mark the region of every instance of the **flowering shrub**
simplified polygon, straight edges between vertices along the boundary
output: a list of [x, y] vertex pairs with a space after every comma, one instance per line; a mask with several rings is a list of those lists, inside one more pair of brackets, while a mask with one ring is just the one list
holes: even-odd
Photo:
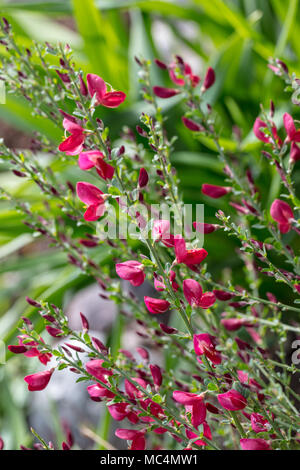
[[[17, 177], [30, 179], [36, 183], [46, 208], [38, 214], [27, 202], [16, 200], [2, 190], [2, 197], [8, 199], [23, 214], [26, 225], [68, 255], [69, 262], [98, 282], [107, 297], [118, 305], [120, 315], [136, 320], [140, 335], [156, 350], [167, 350], [173, 358], [182, 358], [171, 366], [155, 364], [147, 349], [138, 347], [139, 360], [127, 349], [121, 349], [115, 354], [96, 337], [90, 335], [88, 319], [81, 313], [82, 331], [73, 331], [62, 308], [44, 301], [27, 298], [28, 303], [37, 309], [44, 323], [43, 333], [25, 316], [15, 344], [8, 345], [9, 352], [38, 358], [45, 368], [24, 378], [30, 392], [43, 391], [54, 375], [67, 367], [80, 382], [87, 382], [87, 393], [92, 400], [105, 403], [110, 416], [119, 423], [116, 436], [129, 442], [129, 448], [135, 450], [166, 448], [189, 449], [240, 449], [249, 450], [294, 449], [298, 447], [299, 414], [297, 408], [297, 393], [291, 385], [291, 377], [298, 372], [296, 365], [286, 361], [284, 346], [290, 334], [299, 335], [300, 329], [284, 312], [300, 312], [294, 300], [300, 291], [300, 267], [296, 249], [300, 226], [297, 216], [300, 206], [293, 183], [293, 168], [300, 155], [300, 128], [288, 112], [283, 115], [284, 132], [278, 131], [273, 121], [274, 103], [268, 112], [263, 109], [253, 126], [254, 135], [263, 143], [262, 154], [280, 175], [283, 193], [267, 207], [250, 169], [241, 174], [238, 163], [222, 148], [215, 112], [206, 100], [206, 92], [215, 84], [215, 72], [210, 66], [203, 78], [193, 74], [191, 67], [178, 56], [169, 65], [157, 60], [154, 65], [167, 72], [174, 86], [167, 88], [150, 83], [150, 62], [137, 57], [142, 95], [150, 111], [142, 114], [135, 132], [128, 128], [123, 129], [120, 145], [113, 145], [106, 125], [99, 117], [102, 107], [113, 108], [121, 106], [126, 97], [122, 91], [116, 91], [100, 77], [91, 73], [85, 78], [74, 64], [69, 46], [37, 46], [25, 50], [16, 44], [9, 24], [3, 19], [1, 44], [8, 50], [0, 78], [5, 81], [9, 92], [22, 94], [32, 106], [33, 113], [51, 121], [66, 133], [58, 148], [41, 135], [36, 138], [31, 151], [20, 152], [1, 145], [1, 157]], [[186, 109], [181, 125], [187, 128], [196, 140], [200, 135], [210, 139], [224, 168], [224, 185], [218, 186], [202, 181], [202, 193], [209, 199], [226, 198], [238, 215], [233, 221], [224, 211], [217, 210], [215, 225], [197, 219], [177, 233], [184, 210], [178, 179], [170, 161], [174, 140], [166, 135], [159, 99], [167, 100], [175, 96], [184, 102]], [[224, 236], [235, 236], [240, 242], [239, 254], [245, 263], [245, 279], [241, 280], [242, 287], [213, 277], [207, 270], [210, 255], [201, 245], [203, 234], [213, 238], [215, 230], [224, 230]], [[77, 165], [79, 181], [76, 188], [68, 181], [62, 182], [36, 159], [36, 150], [50, 154], [68, 165]], [[299, 82], [282, 61], [272, 61], [270, 68], [286, 81], [296, 106]], [[123, 220], [134, 228], [134, 238], [108, 237], [105, 232], [110, 226], [109, 212], [112, 207], [118, 225]], [[290, 291], [291, 301], [286, 305], [276, 299], [276, 281], [285, 284]], [[272, 276], [275, 289], [264, 297], [259, 292], [260, 276]], [[151, 283], [157, 293], [139, 300], [134, 289], [146, 282]], [[172, 217], [167, 219], [148, 209], [162, 201], [172, 210]], [[91, 250], [103, 246], [108, 260], [104, 266], [99, 265]], [[82, 171], [91, 173], [95, 184], [89, 182]], [[35, 433], [44, 448], [53, 448]], [[273, 337], [276, 349], [269, 347], [268, 337]], [[72, 448], [70, 437], [62, 449]], [[130, 289], [125, 289], [122, 280], [129, 281]], [[192, 226], [198, 235], [191, 240]], [[50, 338], [60, 339], [59, 346]]]

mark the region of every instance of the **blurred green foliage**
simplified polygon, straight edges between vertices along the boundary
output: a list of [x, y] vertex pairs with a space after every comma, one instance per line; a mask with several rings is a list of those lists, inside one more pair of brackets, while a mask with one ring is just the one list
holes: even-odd
[[[185, 1], [143, 0], [90, 0], [16, 1], [0, 0], [1, 16], [5, 16], [12, 25], [19, 42], [30, 48], [31, 40], [69, 43], [74, 51], [75, 62], [85, 71], [99, 74], [116, 89], [124, 90], [129, 95], [121, 111], [110, 113], [102, 109], [102, 117], [110, 128], [113, 138], [118, 138], [120, 123], [135, 126], [139, 115], [144, 106], [139, 97], [137, 70], [134, 56], [155, 57], [170, 62], [173, 54], [181, 54], [202, 77], [208, 64], [215, 68], [217, 79], [215, 86], [207, 93], [207, 100], [215, 106], [219, 115], [218, 126], [224, 138], [221, 144], [238, 159], [241, 168], [251, 167], [256, 181], [262, 191], [267, 208], [280, 191], [280, 184], [277, 174], [260, 156], [261, 145], [252, 134], [253, 123], [260, 110], [260, 102], [267, 108], [272, 98], [276, 107], [275, 123], [282, 127], [281, 116], [284, 111], [290, 111], [282, 82], [267, 68], [268, 58], [275, 57], [283, 58], [292, 71], [300, 75], [300, 9], [298, 0], [190, 0]], [[7, 342], [15, 337], [18, 320], [21, 314], [33, 314], [25, 302], [25, 295], [40, 297], [62, 304], [77, 290], [90, 281], [68, 264], [64, 254], [55, 252], [45, 244], [40, 244], [22, 223], [21, 218], [8, 204], [3, 202], [0, 217], [0, 337]], [[185, 200], [190, 203], [208, 202], [200, 193], [201, 182], [222, 184], [224, 178], [214, 150], [206, 139], [196, 142], [191, 137], [191, 133], [181, 125], [182, 108], [176, 99], [164, 104], [168, 118], [166, 125], [169, 135], [178, 135], [173, 162], [178, 171]], [[8, 369], [0, 368], [1, 393], [0, 406], [0, 431], [12, 449], [25, 442], [26, 428], [23, 415], [17, 411], [25, 406], [22, 381], [15, 379], [7, 385], [7, 375], [17, 377], [16, 368], [23, 368], [23, 362], [16, 360]], [[31, 116], [30, 107], [26, 101], [13, 95], [7, 95], [6, 105], [0, 105], [0, 119], [29, 134], [41, 132], [58, 144], [63, 132], [47, 121]], [[206, 237], [205, 247], [210, 253], [210, 270], [219, 278], [224, 267], [228, 276], [234, 270], [235, 282], [239, 282], [241, 263], [234, 251], [236, 246], [234, 242], [218, 232], [211, 237]], [[31, 182], [16, 178], [3, 169], [0, 175], [0, 186], [9, 190], [14, 196], [28, 200], [38, 207], [39, 193]], [[206, 205], [205, 211], [206, 221], [215, 221], [214, 214], [217, 208], [223, 209], [223, 202], [219, 200]], [[154, 66], [153, 79], [157, 85], [171, 85], [168, 75]], [[232, 129], [234, 125], [239, 127], [242, 141], [239, 145]], [[267, 278], [262, 289], [267, 290], [272, 281]], [[294, 174], [297, 183], [300, 178], [299, 165]], [[14, 429], [9, 434], [1, 430]], [[297, 119], [296, 108], [292, 113]], [[284, 291], [278, 295], [286, 296]]]

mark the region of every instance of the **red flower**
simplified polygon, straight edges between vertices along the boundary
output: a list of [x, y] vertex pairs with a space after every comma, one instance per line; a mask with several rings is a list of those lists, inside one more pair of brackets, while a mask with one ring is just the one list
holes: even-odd
[[245, 397], [240, 393], [233, 389], [225, 393], [217, 395], [218, 400], [221, 406], [227, 410], [234, 411], [240, 410], [244, 409], [247, 405], [247, 401]]
[[294, 219], [294, 215], [292, 210], [289, 205], [289, 204], [284, 201], [277, 199], [272, 203], [270, 210], [271, 217], [279, 224], [279, 229], [281, 233], [287, 233], [291, 228], [291, 219]]
[[80, 153], [78, 162], [79, 166], [82, 170], [87, 170], [91, 168], [95, 167], [97, 172], [99, 176], [105, 180], [112, 180], [114, 173], [114, 167], [104, 161], [104, 154], [99, 151], [88, 151]]
[[69, 155], [78, 155], [82, 151], [85, 138], [84, 130], [78, 123], [74, 122], [67, 118], [63, 119], [63, 125], [64, 129], [70, 133], [71, 135], [58, 146], [59, 150]]
[[180, 91], [175, 89], [162, 87], [158, 86], [154, 86], [153, 89], [154, 94], [158, 97], [164, 99], [166, 99], [174, 96], [181, 92]]
[[41, 372], [26, 376], [24, 379], [28, 384], [28, 390], [31, 391], [40, 391], [44, 389], [45, 389], [49, 382], [54, 371], [54, 367], [53, 369]]
[[89, 93], [92, 98], [96, 96], [95, 106], [101, 105], [110, 108], [116, 108], [125, 101], [126, 95], [124, 92], [119, 91], [115, 91], [107, 92], [106, 84], [102, 78], [94, 74], [87, 74], [87, 84]]
[[114, 398], [115, 395], [109, 390], [103, 387], [98, 383], [96, 384], [94, 384], [87, 387], [87, 390], [89, 394], [91, 399], [94, 401], [101, 401], [101, 398], [110, 398], [108, 399]]
[[113, 372], [107, 369], [102, 367], [103, 360], [99, 359], [93, 359], [86, 363], [85, 367], [87, 372], [94, 377], [105, 383], [107, 382], [106, 377], [108, 376], [112, 376]]
[[269, 443], [265, 440], [261, 438], [253, 438], [251, 439], [242, 439], [241, 438], [240, 443], [242, 450], [271, 450]]
[[192, 279], [187, 279], [183, 281], [183, 292], [186, 299], [190, 305], [194, 308], [200, 307], [201, 308], [206, 309], [213, 305], [216, 299], [214, 294], [212, 292], [208, 292], [203, 294], [201, 285], [196, 281]]
[[193, 337], [194, 348], [196, 355], [204, 355], [214, 364], [221, 364], [222, 358], [220, 352], [215, 349], [216, 345], [216, 338], [213, 336], [205, 333], [203, 334], [198, 334]]
[[[176, 68], [180, 67], [178, 63], [174, 62], [169, 65], [169, 74], [170, 78], [175, 84], [180, 86], [184, 86], [185, 82], [185, 80], [186, 79], [177, 77], [176, 72]], [[188, 76], [190, 80], [193, 87], [197, 86], [200, 80], [199, 76], [193, 74], [190, 65], [186, 63], [182, 63], [183, 71], [184, 76]]]
[[258, 117], [255, 121], [253, 128], [253, 131], [256, 137], [263, 142], [273, 144], [273, 140], [277, 141], [280, 146], [282, 145], [282, 142], [277, 133], [277, 129], [275, 125], [273, 123], [272, 126], [272, 136], [266, 134], [260, 129], [264, 128], [268, 128], [267, 124], [259, 118]]
[[84, 219], [87, 221], [96, 221], [102, 216], [105, 211], [105, 200], [103, 197], [103, 192], [95, 186], [89, 183], [85, 182], [77, 182], [77, 195], [81, 201], [89, 206], [84, 214]]
[[131, 422], [134, 424], [138, 423], [139, 419], [136, 413], [132, 411], [130, 405], [127, 403], [117, 403], [107, 407], [109, 412], [113, 418], [117, 421], [121, 421], [125, 419], [126, 418]]
[[197, 394], [189, 392], [177, 391], [173, 391], [173, 399], [179, 403], [184, 405], [187, 412], [191, 412], [191, 419], [192, 425], [196, 428], [205, 421], [206, 417], [206, 407], [204, 401], [204, 394]]
[[294, 142], [292, 142], [291, 146], [290, 157], [290, 161], [293, 163], [297, 162], [296, 161], [300, 160], [300, 149], [298, 145]]
[[269, 423], [261, 414], [257, 413], [252, 413], [251, 416], [251, 424], [253, 431], [257, 433], [262, 432], [268, 432], [271, 427]]
[[[210, 440], [212, 439], [211, 433], [209, 425], [205, 422], [203, 424], [203, 436]], [[186, 429], [186, 436], [191, 440], [193, 440], [198, 437], [197, 436], [194, 432], [188, 429]], [[206, 442], [200, 439], [197, 440], [193, 442], [199, 446], [206, 446], [207, 444]]]
[[202, 187], [202, 193], [207, 196], [215, 199], [219, 198], [225, 195], [231, 191], [233, 189], [230, 187], [224, 187], [215, 185], [207, 184], [203, 184]]
[[[140, 390], [133, 384], [129, 380], [125, 379], [125, 391], [129, 398], [133, 399], [138, 398], [142, 398], [144, 393]], [[146, 381], [140, 378], [133, 378], [132, 380], [138, 384], [138, 385], [144, 389], [146, 389], [147, 385]]]
[[284, 126], [287, 134], [286, 142], [300, 142], [300, 130], [296, 130], [294, 122], [292, 116], [287, 113], [285, 113], [283, 117]]
[[177, 402], [186, 406], [192, 405], [200, 401], [203, 401], [203, 394], [199, 394], [177, 390], [173, 392], [173, 399]]
[[[52, 354], [50, 353], [44, 353], [40, 352], [36, 346], [40, 344], [36, 341], [31, 341], [28, 343], [23, 343], [24, 339], [28, 339], [28, 335], [20, 335], [19, 337], [18, 335], [19, 346], [22, 346], [26, 348], [26, 351], [24, 352], [24, 356], [29, 357], [38, 357], [39, 360], [42, 364], [47, 365], [47, 363], [51, 360]], [[42, 343], [44, 342], [42, 338], [41, 337], [39, 338]]]
[[196, 265], [201, 263], [205, 259], [208, 254], [206, 250], [202, 248], [200, 249], [186, 249], [186, 244], [184, 239], [180, 236], [176, 236], [174, 239], [174, 244], [176, 259], [177, 264], [184, 263], [189, 267], [193, 269]]
[[125, 262], [116, 264], [116, 271], [119, 277], [125, 280], [129, 280], [129, 281], [132, 285], [136, 287], [142, 285], [145, 279], [144, 266], [140, 263], [136, 261], [132, 260], [130, 260]]
[[145, 435], [144, 437], [145, 431], [140, 431], [129, 429], [118, 429], [115, 431], [115, 435], [121, 439], [132, 441], [132, 446], [131, 444], [130, 450], [145, 450], [146, 446]]
[[168, 247], [173, 247], [174, 245], [174, 237], [170, 232], [170, 224], [169, 220], [162, 220], [156, 219], [158, 220], [154, 220], [153, 224], [152, 233], [152, 237], [154, 241], [162, 241], [163, 244]]
[[145, 304], [149, 312], [155, 314], [160, 314], [165, 312], [169, 309], [170, 303], [167, 301], [162, 299], [158, 299], [147, 296], [145, 296], [144, 299]]

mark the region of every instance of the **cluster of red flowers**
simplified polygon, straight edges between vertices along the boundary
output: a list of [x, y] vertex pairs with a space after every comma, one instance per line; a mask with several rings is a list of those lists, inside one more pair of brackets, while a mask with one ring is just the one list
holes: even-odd
[[[132, 424], [139, 424], [143, 427], [137, 430], [123, 428], [117, 429], [116, 436], [131, 442], [131, 450], [143, 450], [146, 446], [146, 433], [149, 427], [157, 435], [171, 431], [165, 422], [166, 416], [163, 406], [149, 398], [147, 390], [158, 392], [164, 381], [164, 371], [157, 364], [149, 364], [150, 375], [124, 379], [124, 389], [118, 397], [111, 389], [111, 380], [118, 371], [106, 365], [104, 360], [92, 358], [85, 365], [85, 372], [97, 381], [86, 388], [90, 397], [94, 401], [120, 399], [107, 407], [113, 419], [120, 422], [126, 419]], [[267, 432], [272, 428], [272, 415], [268, 412], [267, 417], [255, 412], [250, 414], [245, 411], [250, 393], [256, 396], [260, 403], [265, 399], [259, 383], [243, 371], [238, 370], [238, 381], [234, 382], [231, 374], [224, 374], [228, 387], [218, 389], [216, 397], [221, 408], [217, 408], [206, 399], [206, 393], [191, 393], [188, 389], [174, 390], [172, 396], [184, 418], [184, 431], [188, 440], [199, 446], [207, 446], [212, 439], [211, 429], [207, 421], [207, 413], [228, 416], [239, 410], [249, 422], [254, 433]], [[151, 269], [154, 287], [157, 292], [169, 294], [180, 292], [180, 283], [175, 270], [177, 265], [184, 265], [193, 272], [198, 272], [198, 267], [209, 254], [204, 248], [188, 248], [185, 238], [171, 233], [169, 220], [155, 219], [152, 225], [152, 244], [160, 243], [174, 251], [173, 261], [168, 271], [158, 274]], [[115, 175], [115, 167], [108, 162], [108, 156], [99, 150], [90, 150], [86, 145], [89, 133], [78, 119], [62, 111], [63, 127], [69, 135], [59, 146], [59, 150], [71, 156], [79, 155], [78, 163], [81, 170], [96, 169], [98, 176], [109, 183]], [[283, 142], [280, 138], [274, 123], [266, 123], [257, 117], [254, 126], [254, 135], [264, 143], [276, 147], [291, 144], [290, 159], [294, 162], [300, 159], [300, 150], [297, 144], [300, 140], [300, 130], [296, 130], [292, 117], [286, 113], [283, 119], [287, 136]], [[169, 66], [157, 60], [156, 64], [162, 69], [168, 70], [170, 78], [178, 88], [153, 87], [153, 94], [164, 99], [177, 95], [188, 84], [194, 88], [201, 83], [201, 78], [193, 73], [190, 66], [177, 57]], [[229, 302], [235, 294], [218, 289], [204, 292], [200, 283], [191, 278], [182, 279], [182, 293], [190, 309], [208, 309], [218, 301]], [[118, 107], [127, 96], [121, 91], [108, 91], [103, 79], [93, 74], [87, 74], [87, 86], [80, 76], [80, 88], [83, 96], [90, 96], [93, 106]], [[212, 378], [217, 365], [223, 364], [224, 356], [220, 351], [218, 338], [208, 333], [193, 334], [193, 350], [197, 363], [209, 365]], [[83, 217], [87, 221], [97, 221], [106, 211], [105, 202], [108, 196], [97, 187], [87, 182], [77, 182], [77, 196], [87, 207]], [[132, 258], [123, 262], [118, 262], [115, 267], [117, 275], [135, 287], [141, 286], [146, 280], [147, 265]], [[51, 359], [51, 353], [43, 351], [43, 339], [29, 340], [26, 335], [18, 336], [19, 344], [8, 346], [10, 352], [37, 358], [46, 366]], [[281, 233], [287, 233], [293, 228], [294, 216], [291, 207], [284, 201], [277, 199], [271, 205], [270, 212], [272, 219], [277, 222]], [[241, 318], [228, 318], [223, 314], [220, 323], [226, 331], [235, 331], [244, 326], [258, 344], [260, 340], [251, 321]], [[52, 369], [25, 376], [29, 391], [41, 391], [48, 385], [54, 370]], [[145, 296], [144, 303], [149, 313], [156, 315], [163, 314], [174, 306], [170, 300]], [[241, 448], [245, 450], [271, 450], [270, 441], [260, 438], [240, 438]], [[233, 192], [233, 187], [202, 184], [202, 193], [211, 198], [217, 199]], [[251, 346], [237, 337], [238, 355], [244, 363], [248, 363]], [[49, 316], [44, 318], [51, 324], [46, 327], [47, 333], [56, 338], [65, 335], [53, 318]], [[220, 225], [194, 222], [193, 227], [200, 233], [209, 234], [219, 229]], [[215, 83], [215, 74], [211, 66], [207, 71], [201, 86], [202, 94]], [[202, 126], [191, 119], [182, 117], [183, 124], [192, 132], [202, 132]], [[148, 172], [141, 167], [137, 187], [142, 188], [148, 184]], [[256, 212], [252, 206], [244, 200], [242, 205], [231, 203], [241, 213]], [[91, 338], [92, 343], [97, 351], [106, 354], [106, 348], [97, 338]], [[173, 334], [178, 331], [161, 323], [161, 330], [166, 334]], [[149, 361], [148, 351], [138, 347], [141, 358]], [[80, 353], [85, 351], [72, 343], [63, 345]], [[81, 314], [82, 325], [85, 332], [89, 330], [87, 319]], [[195, 433], [201, 424], [203, 430], [201, 438]], [[178, 435], [170, 433], [178, 442], [182, 442]], [[131, 358], [131, 352], [123, 350], [124, 355]], [[36, 302], [27, 299], [33, 306], [40, 307]], [[242, 304], [231, 302], [231, 306]]]

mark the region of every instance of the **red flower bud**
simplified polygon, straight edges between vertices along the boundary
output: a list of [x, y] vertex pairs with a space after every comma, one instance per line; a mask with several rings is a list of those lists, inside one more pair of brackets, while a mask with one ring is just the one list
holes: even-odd
[[213, 68], [211, 67], [209, 67], [207, 71], [204, 79], [203, 88], [204, 91], [208, 89], [214, 84], [215, 80], [215, 73]]
[[136, 349], [136, 350], [141, 357], [146, 361], [150, 360], [149, 359], [149, 355], [148, 351], [144, 348], [139, 347], [137, 348]]
[[154, 384], [159, 387], [161, 386], [162, 382], [162, 375], [160, 367], [157, 365], [150, 364], [150, 369], [153, 379]]
[[51, 326], [49, 325], [47, 325], [46, 328], [47, 332], [53, 337], [56, 338], [62, 335], [63, 331], [59, 329]]
[[174, 328], [168, 326], [162, 323], [160, 323], [160, 327], [164, 333], [169, 334], [174, 334], [178, 333], [178, 330]]
[[167, 69], [167, 65], [165, 63], [158, 59], [154, 59], [155, 64], [160, 68], [163, 69]]
[[13, 353], [16, 354], [22, 354], [26, 352], [27, 350], [27, 348], [25, 346], [21, 345], [8, 345], [8, 350]]
[[220, 352], [215, 349], [217, 343], [215, 337], [205, 333], [201, 334], [194, 335], [193, 340], [194, 344], [194, 348], [196, 355], [204, 355], [214, 364], [221, 364], [222, 358]]
[[203, 126], [192, 120], [183, 116], [182, 119], [181, 117], [183, 123], [185, 127], [194, 132], [200, 132], [205, 130], [205, 128]]
[[164, 99], [166, 99], [174, 96], [181, 92], [180, 91], [175, 89], [162, 87], [158, 86], [154, 86], [153, 89], [154, 94], [158, 97]]
[[89, 329], [89, 324], [87, 319], [80, 311], [81, 320], [83, 328], [83, 329], [88, 331]]
[[87, 96], [88, 94], [88, 90], [85, 82], [81, 75], [79, 75], [80, 87], [80, 91], [83, 96]]
[[118, 275], [121, 279], [128, 280], [132, 285], [136, 287], [142, 285], [145, 279], [144, 266], [140, 263], [136, 261], [132, 260], [130, 260], [125, 262], [116, 264], [116, 271]]
[[215, 185], [207, 184], [203, 184], [202, 187], [202, 193], [207, 196], [213, 198], [217, 199], [225, 195], [231, 191], [233, 189], [230, 187], [224, 187]]
[[141, 168], [139, 174], [138, 184], [140, 188], [141, 188], [145, 187], [148, 183], [149, 178], [148, 175], [147, 170], [146, 172], [145, 168]]
[[219, 229], [220, 227], [219, 225], [215, 224], [204, 223], [198, 222], [193, 222], [193, 226], [196, 231], [203, 234], [209, 234]]
[[228, 292], [221, 290], [214, 289], [213, 292], [218, 300], [225, 301], [229, 300], [234, 297], [234, 294], [232, 294]]

